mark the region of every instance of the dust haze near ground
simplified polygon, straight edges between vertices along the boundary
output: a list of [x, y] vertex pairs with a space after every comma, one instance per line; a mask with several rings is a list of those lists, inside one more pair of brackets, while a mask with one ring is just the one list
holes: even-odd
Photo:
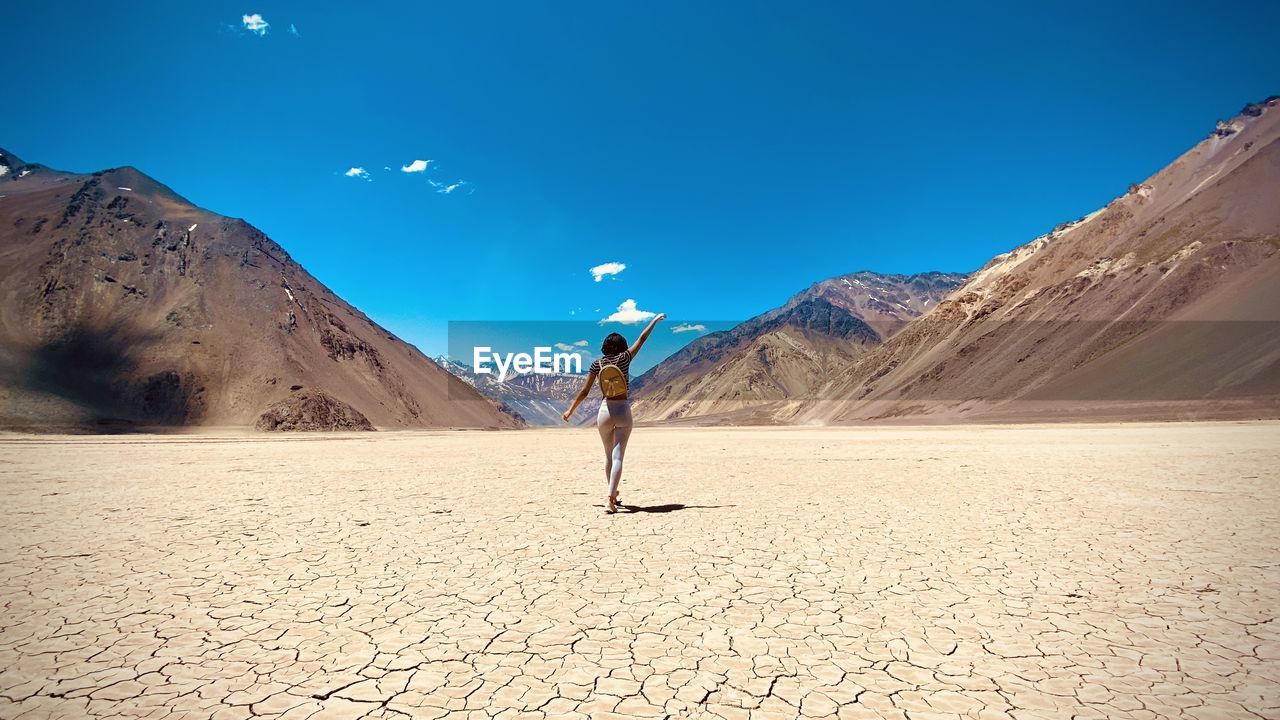
[[594, 430], [370, 433], [281, 437], [243, 433], [114, 437], [0, 435], [0, 581], [6, 603], [0, 631], [0, 718], [181, 717], [201, 718], [512, 717], [1258, 718], [1280, 716], [1280, 566], [1280, 423], [698, 429], [640, 428], [633, 437], [620, 495], [634, 511], [605, 516], [599, 441]]

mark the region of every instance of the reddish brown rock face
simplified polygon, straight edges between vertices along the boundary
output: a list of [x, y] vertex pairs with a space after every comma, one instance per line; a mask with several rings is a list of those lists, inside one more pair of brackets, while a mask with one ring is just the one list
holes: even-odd
[[804, 403], [820, 396], [825, 388], [847, 371], [863, 353], [885, 341], [963, 284], [967, 275], [935, 272], [908, 276], [858, 272], [814, 284], [780, 307], [757, 316], [728, 331], [709, 334], [696, 340], [636, 380], [636, 413], [645, 420], [772, 422], [771, 414], [780, 403]]
[[524, 423], [467, 387], [328, 290], [275, 243], [247, 223], [202, 210], [135, 169], [123, 168], [86, 175], [64, 173], [28, 164], [0, 151], [8, 171], [0, 177], [0, 394], [0, 426], [105, 428], [207, 425], [252, 426], [269, 406], [289, 399], [290, 387], [297, 385], [338, 396], [368, 422], [381, 427], [517, 427]]
[[[1280, 186], [1280, 98], [1249, 106], [1171, 164], [1091, 215], [1055, 227], [1052, 231], [994, 259], [898, 331], [875, 342], [814, 334], [801, 323], [782, 337], [751, 338], [751, 345], [718, 352], [729, 336], [708, 337], [640, 380], [636, 414], [642, 418], [697, 422], [830, 424], [876, 421], [1018, 421], [1096, 419], [1280, 418]], [[864, 302], [859, 313], [882, 307]]]
[[345, 403], [319, 391], [301, 390], [274, 405], [261, 415], [255, 424], [256, 429], [267, 431], [346, 431], [350, 430], [373, 431], [374, 427], [364, 415]]

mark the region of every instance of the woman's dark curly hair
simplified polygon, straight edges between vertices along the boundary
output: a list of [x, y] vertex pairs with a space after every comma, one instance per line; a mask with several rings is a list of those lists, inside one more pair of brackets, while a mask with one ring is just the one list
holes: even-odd
[[620, 334], [615, 332], [607, 336], [602, 343], [601, 348], [602, 355], [607, 356], [611, 356], [619, 354], [628, 348], [628, 343], [625, 337]]

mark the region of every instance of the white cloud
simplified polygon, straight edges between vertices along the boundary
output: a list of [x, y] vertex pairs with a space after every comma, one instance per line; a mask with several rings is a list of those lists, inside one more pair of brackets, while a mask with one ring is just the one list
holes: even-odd
[[595, 282], [599, 282], [606, 276], [613, 276], [618, 274], [626, 269], [626, 264], [618, 262], [608, 262], [595, 266], [588, 270], [594, 276]]
[[656, 313], [637, 309], [636, 300], [628, 299], [622, 302], [618, 307], [616, 311], [600, 321], [600, 324], [611, 322], [615, 322], [625, 324], [634, 324], [654, 317]]
[[371, 175], [362, 167], [352, 167], [343, 174], [347, 177], [354, 177], [363, 179], [367, 181], [371, 181]]
[[242, 21], [245, 29], [260, 36], [264, 36], [268, 31], [270, 26], [259, 13], [255, 13], [251, 15], [243, 15]]
[[[427, 178], [427, 182], [440, 194], [450, 194], [471, 184], [469, 182], [461, 179], [453, 183], [447, 183]], [[468, 194], [474, 193], [473, 188]]]
[[300, 34], [295, 25], [291, 23], [289, 27], [289, 33], [295, 37], [300, 37]]
[[701, 324], [696, 324], [682, 323], [672, 328], [672, 333], [697, 332], [706, 332], [707, 328]]
[[433, 160], [419, 160], [413, 160], [410, 164], [401, 167], [401, 171], [405, 173], [419, 173], [424, 172], [432, 161]]
[[562, 351], [570, 351], [574, 350], [574, 346], [566, 343], [558, 342], [554, 346], [558, 349]]
[[573, 343], [575, 346], [584, 347], [588, 345], [588, 341], [586, 340], [578, 340]]

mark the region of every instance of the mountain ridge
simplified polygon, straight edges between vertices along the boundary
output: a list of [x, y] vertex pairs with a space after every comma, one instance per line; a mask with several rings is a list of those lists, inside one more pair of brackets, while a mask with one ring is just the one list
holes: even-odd
[[0, 423], [12, 427], [104, 427], [208, 425], [252, 426], [269, 405], [302, 401], [306, 392], [319, 391], [346, 405], [379, 427], [518, 427], [521, 423], [471, 390], [311, 276], [283, 248], [246, 221], [199, 208], [162, 183], [129, 166], [85, 174], [67, 173], [28, 163], [3, 150], [0, 163], [0, 273]]
[[[587, 374], [558, 373], [540, 374], [536, 373], [518, 374], [500, 383], [493, 374], [477, 374], [470, 365], [441, 356], [434, 358], [437, 364], [524, 420], [534, 426], [564, 426], [562, 414], [582, 387]], [[601, 401], [598, 393], [592, 392], [580, 407], [573, 422], [578, 425], [593, 421]]]
[[1277, 324], [1280, 319], [1280, 212], [1274, 200], [1280, 179], [1280, 99], [1274, 96], [1217, 125], [1205, 139], [1098, 210], [992, 259], [965, 285], [886, 344], [860, 359], [828, 399], [808, 403], [784, 416], [786, 421], [810, 423], [897, 420], [951, 421], [955, 420], [1162, 419], [1212, 417], [1274, 417], [1280, 413]]
[[698, 339], [641, 375], [633, 385], [638, 418], [652, 422], [723, 413], [733, 408], [750, 410], [752, 405], [786, 401], [821, 391], [830, 378], [867, 348], [881, 342], [961, 283], [966, 275], [933, 271], [911, 275], [859, 271], [816, 282], [789, 298], [783, 305], [762, 313], [726, 331], [711, 333]]
[[[727, 423], [801, 423], [1011, 421], [1079, 419], [1157, 419], [1280, 416], [1280, 203], [1274, 202], [1280, 183], [1280, 97], [1273, 96], [1216, 125], [1205, 139], [1101, 208], [991, 259], [957, 288], [877, 344], [865, 344], [832, 373], [830, 383], [804, 386], [802, 394], [737, 392], [737, 403], [708, 403], [696, 387], [705, 380], [686, 377], [682, 391], [663, 390], [679, 372], [659, 367], [642, 379], [641, 416], [649, 420]], [[688, 375], [714, 375], [739, 351], [722, 334], [672, 356]]]

